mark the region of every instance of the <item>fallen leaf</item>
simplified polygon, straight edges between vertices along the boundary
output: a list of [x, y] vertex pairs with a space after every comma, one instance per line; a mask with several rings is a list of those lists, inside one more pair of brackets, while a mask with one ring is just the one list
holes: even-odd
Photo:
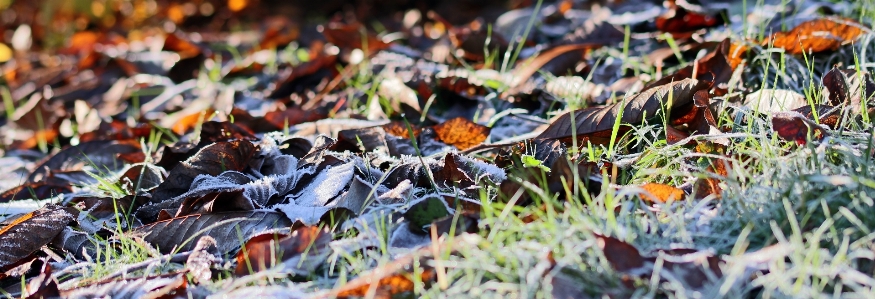
[[812, 111], [812, 106], [804, 106], [791, 111], [798, 112], [808, 119], [812, 119], [818, 118], [820, 124], [828, 127], [834, 130], [839, 127], [839, 120], [842, 115], [842, 109], [838, 109], [841, 107], [836, 107], [825, 105], [815, 105], [816, 116]]
[[[509, 43], [498, 32], [489, 30], [484, 26], [480, 20], [475, 20], [464, 26], [447, 26], [449, 38], [452, 44], [459, 52], [459, 56], [465, 59], [473, 61], [483, 61], [486, 56], [486, 50], [489, 54], [496, 53], [500, 56], [506, 53]], [[438, 17], [433, 12], [431, 17]]]
[[[376, 298], [391, 298], [408, 292], [412, 292], [416, 283], [430, 284], [437, 280], [437, 273], [435, 269], [428, 265], [426, 255], [430, 254], [431, 248], [418, 250], [400, 257], [389, 263], [362, 274], [347, 283], [337, 287], [323, 298], [362, 298], [370, 295]], [[415, 265], [418, 264], [418, 269], [414, 269]]]
[[33, 172], [28, 177], [28, 181], [35, 182], [42, 180], [56, 172], [73, 171], [78, 171], [91, 169], [94, 171], [121, 170], [125, 165], [118, 158], [118, 154], [125, 154], [138, 152], [142, 151], [138, 142], [133, 140], [121, 140], [117, 141], [96, 141], [84, 142], [77, 145], [67, 147], [52, 156], [34, 168]]
[[[410, 134], [408, 125], [402, 122], [391, 122], [382, 126], [383, 129], [389, 134], [398, 137], [408, 139], [410, 138]], [[412, 125], [411, 126], [413, 129], [413, 136], [418, 137], [421, 131], [416, 126]]]
[[[656, 18], [655, 23], [656, 27], [659, 31], [677, 34], [682, 33], [687, 33], [705, 28], [713, 27], [722, 24], [722, 20], [720, 17], [700, 14], [695, 12], [692, 12], [680, 7], [673, 7], [672, 9]], [[676, 35], [676, 39], [679, 36], [684, 36], [682, 35]]]
[[269, 211], [243, 211], [193, 215], [175, 218], [157, 222], [134, 229], [130, 232], [135, 235], [145, 235], [143, 239], [159, 249], [163, 254], [175, 251], [187, 251], [194, 248], [196, 239], [202, 236], [209, 236], [215, 239], [220, 254], [225, 255], [236, 251], [245, 241], [254, 236], [279, 229], [291, 227], [292, 223], [281, 213]]
[[[629, 98], [625, 103], [619, 103], [603, 107], [588, 108], [574, 111], [574, 124], [570, 113], [566, 113], [558, 118], [544, 131], [535, 139], [550, 139], [569, 140], [575, 135], [580, 140], [589, 140], [594, 144], [607, 144], [615, 122], [619, 121], [621, 125], [635, 125], [642, 122], [645, 118], [656, 117], [663, 107], [670, 104], [671, 111], [675, 111], [692, 103], [694, 93], [707, 88], [707, 83], [693, 79], [686, 79], [657, 87], [651, 88]], [[622, 112], [622, 118], [617, 120]]]
[[53, 238], [64, 230], [70, 222], [74, 220], [75, 216], [69, 212], [66, 208], [54, 205], [47, 205], [42, 208], [19, 217], [10, 223], [4, 226], [0, 231], [0, 268], [13, 264], [28, 256], [50, 242]]
[[458, 117], [446, 121], [440, 124], [434, 126], [434, 130], [437, 135], [437, 140], [456, 147], [461, 150], [465, 150], [480, 144], [488, 138], [490, 128], [474, 123], [463, 117]]
[[655, 81], [651, 82], [644, 86], [643, 90], [647, 90], [651, 88], [691, 78], [708, 83], [709, 88], [719, 92], [719, 95], [724, 93], [725, 87], [721, 87], [721, 85], [728, 82], [734, 70], [729, 61], [732, 54], [729, 39], [726, 39], [716, 45], [714, 50], [701, 59], [696, 60], [693, 64], [683, 68], [672, 74]]
[[800, 145], [806, 144], [808, 140], [818, 141], [829, 135], [828, 131], [798, 112], [777, 112], [772, 115], [772, 122], [773, 128], [782, 139], [789, 141], [794, 141]]
[[859, 115], [864, 113], [864, 108], [866, 109], [865, 113], [871, 114], [873, 105], [872, 101], [875, 96], [875, 82], [872, 77], [868, 72], [858, 72], [855, 70], [833, 68], [823, 76], [822, 83], [828, 92], [829, 105], [834, 106], [841, 106], [850, 108], [852, 115]]
[[[166, 180], [153, 191], [151, 202], [157, 203], [172, 199], [189, 191], [191, 185], [197, 176], [202, 175], [217, 176], [221, 173], [228, 170], [241, 171], [248, 167], [249, 161], [257, 151], [257, 147], [247, 140], [238, 140], [227, 142], [218, 142], [203, 148], [190, 158], [176, 166], [170, 171]], [[137, 213], [140, 218], [152, 221], [159, 211], [150, 209], [145, 205]]]
[[764, 46], [770, 46], [778, 48], [783, 48], [787, 53], [795, 55], [800, 55], [804, 53], [816, 53], [836, 50], [841, 46], [847, 43], [853, 42], [865, 32], [862, 25], [851, 19], [845, 18], [821, 18], [804, 22], [798, 25], [788, 32], [778, 32], [763, 40], [760, 44]]
[[316, 111], [305, 111], [299, 107], [287, 107], [286, 109], [267, 112], [264, 117], [264, 120], [268, 123], [274, 126], [275, 130], [283, 130], [289, 127], [302, 123], [314, 121], [322, 119], [327, 116]]
[[256, 273], [276, 267], [282, 267], [282, 271], [286, 271], [303, 276], [311, 274], [317, 267], [321, 266], [327, 256], [331, 251], [328, 247], [328, 243], [333, 237], [326, 229], [310, 226], [296, 229], [289, 235], [267, 234], [254, 237], [249, 239], [237, 255], [237, 266], [235, 272], [236, 276], [241, 276]]
[[596, 235], [597, 244], [598, 248], [602, 250], [608, 263], [616, 270], [620, 272], [628, 272], [634, 269], [642, 268], [645, 264], [646, 260], [635, 247], [623, 241], [616, 238], [598, 235]]
[[649, 202], [656, 203], [665, 203], [671, 201], [677, 201], [682, 200], [685, 196], [684, 191], [675, 187], [663, 184], [655, 183], [648, 183], [641, 186], [641, 188], [645, 190], [645, 193], [639, 194], [639, 197]]
[[72, 186], [65, 184], [52, 184], [45, 182], [50, 180], [43, 181], [32, 183], [26, 183], [5, 191], [0, 196], [0, 202], [7, 202], [15, 200], [36, 199], [44, 199], [53, 197], [60, 194], [72, 192]]
[[216, 111], [212, 109], [208, 109], [201, 112], [194, 113], [183, 116], [173, 123], [173, 126], [171, 127], [171, 131], [178, 135], [183, 135], [187, 133], [203, 123], [210, 120], [215, 112]]
[[660, 281], [668, 281], [666, 275], [691, 288], [698, 289], [705, 285], [710, 279], [708, 273], [719, 279], [722, 275], [719, 265], [722, 261], [717, 257], [708, 253], [690, 249], [683, 249], [655, 250], [651, 256], [642, 255], [640, 251], [630, 244], [616, 238], [596, 235], [597, 245], [603, 252], [609, 264], [617, 271], [627, 275], [648, 279], [653, 276], [654, 266], [658, 259], [663, 258], [660, 274]]

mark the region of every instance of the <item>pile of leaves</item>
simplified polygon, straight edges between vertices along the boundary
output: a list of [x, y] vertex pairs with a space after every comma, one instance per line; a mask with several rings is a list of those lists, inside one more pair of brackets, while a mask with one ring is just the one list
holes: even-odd
[[[382, 16], [356, 10], [334, 13], [328, 9], [318, 22], [271, 12], [269, 1], [141, 1], [71, 2], [52, 10], [39, 1], [0, 2], [0, 70], [2, 174], [0, 249], [0, 288], [8, 295], [32, 298], [252, 296], [256, 293], [281, 297], [387, 297], [449, 287], [446, 259], [463, 257], [470, 248], [489, 246], [486, 237], [505, 229], [482, 219], [511, 214], [522, 220], [517, 225], [550, 220], [543, 215], [585, 204], [620, 213], [620, 204], [588, 199], [607, 196], [635, 202], [633, 214], [659, 213], [682, 201], [708, 208], [711, 214], [690, 216], [693, 223], [723, 212], [720, 200], [747, 179], [737, 174], [762, 171], [751, 167], [759, 157], [735, 149], [758, 133], [782, 146], [781, 157], [853, 144], [831, 144], [847, 135], [867, 134], [870, 147], [857, 152], [869, 159], [875, 88], [866, 54], [873, 44], [870, 25], [846, 17], [858, 9], [849, 5], [777, 1], [756, 7], [743, 1], [569, 1], [482, 5], [476, 12], [500, 12], [495, 21], [446, 19], [438, 10], [404, 8]], [[553, 296], [575, 298], [603, 295], [628, 297], [643, 289], [658, 292], [746, 289], [769, 271], [760, 266], [778, 260], [759, 255], [782, 250], [778, 241], [763, 240], [741, 260], [704, 248], [637, 248], [622, 231], [607, 231], [587, 227], [599, 257], [620, 282], [595, 291], [580, 285], [576, 270], [556, 261], [550, 248], [537, 265]], [[653, 151], [667, 148], [692, 154], [676, 160], [652, 162]], [[861, 256], [857, 268], [847, 270], [872, 278], [871, 257]], [[741, 278], [724, 275], [733, 268], [747, 271]], [[875, 185], [860, 184], [859, 192], [872, 195]], [[649, 175], [659, 168], [673, 170], [675, 175]], [[873, 286], [857, 277], [858, 287]]]

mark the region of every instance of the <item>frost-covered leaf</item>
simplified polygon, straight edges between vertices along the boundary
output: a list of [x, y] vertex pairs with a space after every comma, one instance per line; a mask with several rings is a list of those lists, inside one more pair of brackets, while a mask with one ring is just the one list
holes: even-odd
[[196, 240], [202, 236], [209, 236], [215, 239], [220, 253], [224, 255], [234, 251], [245, 243], [250, 237], [263, 233], [291, 227], [292, 222], [281, 213], [266, 211], [244, 211], [240, 212], [228, 212], [187, 216], [169, 219], [137, 228], [131, 233], [145, 235], [143, 238], [164, 253], [168, 253], [174, 250], [181, 251], [187, 251], [194, 248]]
[[192, 184], [199, 175], [206, 175], [217, 176], [223, 172], [230, 170], [235, 171], [242, 171], [248, 167], [249, 163], [258, 148], [250, 142], [245, 140], [235, 140], [237, 141], [215, 143], [202, 149], [196, 154], [171, 170], [166, 180], [154, 190], [151, 201], [153, 205], [145, 206], [137, 211], [138, 218], [148, 221], [154, 221], [161, 210], [169, 208], [174, 209], [178, 208], [178, 203], [160, 205], [155, 205], [175, 198], [189, 191]]
[[65, 229], [69, 223], [75, 219], [75, 216], [69, 212], [67, 208], [54, 205], [48, 205], [40, 209], [19, 217], [5, 226], [0, 231], [0, 268], [8, 266], [13, 264], [35, 252], [48, 243]]
[[338, 170], [332, 175], [317, 177], [309, 187], [298, 193], [296, 197], [289, 197], [289, 203], [277, 205], [274, 207], [294, 221], [299, 221], [306, 225], [316, 225], [324, 215], [332, 210], [343, 209], [356, 215], [361, 212], [369, 198], [376, 197], [376, 192], [372, 195], [371, 191], [376, 187], [353, 175], [353, 162], [333, 169]]

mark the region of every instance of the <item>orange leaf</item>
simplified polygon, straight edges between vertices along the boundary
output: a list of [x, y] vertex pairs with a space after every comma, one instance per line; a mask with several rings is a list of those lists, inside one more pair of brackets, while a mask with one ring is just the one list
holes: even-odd
[[[397, 137], [404, 138], [409, 138], [410, 136], [408, 128], [404, 123], [395, 121], [397, 122], [393, 122], [383, 125], [382, 128], [389, 134]], [[411, 126], [414, 128], [413, 133], [414, 137], [418, 136], [420, 132], [415, 126]]]
[[227, 1], [228, 5], [228, 8], [233, 12], [238, 12], [242, 10], [247, 7], [249, 1], [245, 0], [229, 0]]
[[212, 109], [207, 109], [206, 111], [187, 115], [181, 118], [176, 122], [174, 124], [171, 129], [173, 132], [179, 135], [183, 135], [193, 129], [198, 125], [203, 123], [211, 118], [215, 111]]
[[744, 54], [748, 51], [748, 47], [740, 43], [734, 42], [730, 44], [729, 50], [727, 54], [727, 59], [729, 63], [733, 70], [737, 68], [741, 63], [743, 59]]
[[[240, 276], [258, 272], [269, 269], [284, 262], [306, 255], [312, 256], [327, 250], [327, 245], [331, 238], [331, 234], [320, 228], [314, 227], [304, 227], [296, 230], [290, 235], [265, 234], [254, 237], [249, 240], [237, 255], [237, 267], [234, 274]], [[298, 267], [296, 262], [291, 267]]]
[[639, 194], [639, 196], [646, 201], [650, 202], [659, 203], [663, 203], [674, 200], [682, 200], [685, 194], [682, 190], [675, 187], [663, 184], [655, 183], [648, 183], [640, 187], [647, 192]]
[[790, 31], [776, 33], [767, 39], [763, 40], [761, 44], [765, 46], [771, 44], [775, 47], [780, 48], [784, 48], [788, 53], [796, 55], [808, 52], [816, 53], [826, 51], [837, 50], [841, 45], [852, 41], [856, 39], [864, 33], [861, 25], [850, 19], [845, 18], [838, 20], [822, 18], [801, 23]]
[[490, 128], [472, 122], [462, 117], [456, 117], [434, 127], [438, 140], [447, 144], [452, 145], [461, 150], [465, 150], [480, 144], [489, 136]]

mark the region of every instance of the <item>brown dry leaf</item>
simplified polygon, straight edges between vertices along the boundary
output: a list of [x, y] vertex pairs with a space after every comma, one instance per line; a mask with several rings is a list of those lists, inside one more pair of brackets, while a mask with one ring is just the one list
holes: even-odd
[[47, 159], [35, 168], [28, 178], [28, 182], [35, 182], [46, 179], [53, 173], [62, 172], [81, 171], [87, 167], [91, 167], [102, 171], [109, 170], [119, 170], [124, 167], [123, 163], [119, 163], [118, 156], [121, 154], [126, 154], [142, 152], [138, 141], [130, 140], [120, 140], [116, 141], [94, 141], [84, 142], [77, 145], [67, 147]]
[[663, 203], [671, 201], [678, 201], [683, 199], [685, 195], [684, 191], [675, 187], [663, 184], [655, 183], [647, 183], [640, 187], [647, 192], [639, 194], [639, 197], [651, 203]]
[[259, 272], [280, 266], [289, 271], [301, 275], [308, 275], [323, 263], [325, 257], [331, 250], [327, 247], [332, 238], [332, 234], [325, 229], [313, 226], [298, 228], [289, 235], [267, 234], [254, 237], [249, 239], [237, 255], [237, 266], [234, 273], [238, 276], [243, 276]]
[[[191, 184], [198, 175], [206, 175], [217, 176], [226, 170], [241, 171], [248, 167], [249, 161], [257, 151], [257, 147], [247, 140], [236, 140], [228, 142], [218, 142], [205, 147], [189, 158], [172, 169], [169, 173], [167, 178], [153, 193], [151, 202], [157, 203], [169, 200], [189, 191]], [[152, 221], [159, 211], [147, 209], [139, 209], [138, 215]]]
[[729, 62], [731, 51], [730, 42], [728, 38], [717, 44], [715, 49], [704, 57], [695, 61], [694, 64], [683, 68], [672, 74], [664, 77], [656, 81], [649, 83], [643, 88], [645, 91], [656, 86], [660, 86], [685, 79], [691, 78], [695, 75], [695, 79], [708, 83], [710, 88], [714, 88], [718, 95], [722, 95], [724, 91], [721, 85], [729, 81], [734, 69]]
[[773, 47], [782, 48], [788, 53], [798, 55], [805, 53], [816, 53], [837, 50], [841, 45], [852, 42], [864, 33], [863, 26], [852, 19], [844, 18], [821, 18], [801, 23], [791, 30], [787, 32], [779, 32], [762, 41], [761, 45], [765, 46], [772, 45]]
[[268, 123], [272, 125], [278, 130], [282, 130], [301, 123], [309, 122], [319, 120], [328, 116], [315, 110], [306, 111], [297, 106], [295, 107], [288, 107], [283, 110], [278, 110], [267, 112], [264, 117], [264, 120]]
[[[617, 271], [627, 275], [648, 279], [653, 276], [654, 266], [660, 255], [671, 256], [675, 258], [671, 259], [664, 259], [661, 271], [667, 272], [660, 275], [660, 281], [667, 281], [664, 274], [669, 274], [680, 282], [689, 287], [699, 288], [705, 285], [710, 279], [708, 273], [719, 279], [722, 274], [719, 265], [722, 261], [717, 257], [706, 252], [702, 252], [692, 249], [680, 249], [658, 250], [645, 257], [637, 248], [621, 240], [596, 234], [597, 245], [603, 252], [609, 264]], [[676, 262], [672, 260], [683, 260], [682, 262]]]
[[251, 130], [238, 124], [225, 121], [221, 122], [217, 121], [209, 121], [204, 123], [201, 125], [200, 138], [200, 142], [212, 143], [233, 140], [255, 140], [257, 139]]
[[[686, 133], [697, 135], [705, 135], [709, 133], [713, 127], [717, 126], [715, 115], [718, 114], [711, 108], [711, 101], [709, 93], [705, 90], [700, 90], [693, 95], [693, 104], [685, 115], [672, 119], [671, 125], [676, 127], [666, 127], [666, 130], [671, 130], [668, 128], [674, 128]], [[669, 144], [672, 144], [680, 140], [669, 140]]]
[[875, 81], [872, 80], [872, 76], [867, 72], [858, 72], [855, 70], [833, 68], [822, 78], [822, 83], [829, 93], [828, 97], [830, 106], [838, 106], [849, 107], [854, 116], [864, 113], [863, 108], [867, 108], [866, 113], [872, 114], [872, 101], [875, 96]]
[[683, 131], [677, 129], [671, 126], [665, 127], [666, 141], [669, 145], [674, 145], [682, 141], [691, 135]]
[[[828, 127], [834, 130], [838, 128], [839, 119], [842, 115], [842, 110], [832, 106], [824, 105], [815, 105], [816, 109], [815, 110], [820, 124]], [[812, 106], [805, 106], [792, 110], [800, 113], [805, 117], [812, 120], [815, 118], [815, 114], [812, 111]]]
[[202, 53], [201, 49], [196, 45], [190, 41], [180, 36], [180, 35], [171, 33], [166, 36], [162, 50], [167, 51], [175, 52], [180, 55], [180, 59], [184, 59], [193, 57], [198, 55]]
[[[670, 101], [672, 111], [692, 104], [695, 92], [709, 88], [706, 82], [693, 79], [685, 79], [665, 85], [651, 88], [631, 97], [624, 106], [620, 103], [602, 107], [588, 108], [574, 111], [574, 123], [571, 122], [571, 113], [567, 113], [558, 118], [544, 131], [535, 139], [549, 139], [570, 140], [575, 133], [577, 138], [589, 140], [596, 144], [608, 144], [610, 133], [622, 109], [622, 117], [619, 121], [623, 126], [634, 125], [642, 122], [645, 118], [655, 117]], [[601, 135], [607, 131], [607, 136]]]
[[45, 199], [55, 196], [59, 194], [72, 192], [72, 187], [67, 184], [51, 184], [51, 180], [44, 180], [42, 181], [23, 184], [5, 191], [0, 196], [0, 202], [7, 202], [15, 200], [34, 199]]
[[282, 98], [290, 96], [291, 94], [300, 92], [318, 85], [321, 81], [335, 77], [338, 73], [335, 67], [337, 63], [337, 55], [326, 55], [321, 52], [317, 52], [309, 61], [296, 65], [290, 69], [289, 73], [280, 75], [276, 83], [276, 88], [272, 90], [267, 98]]
[[826, 129], [817, 124], [800, 113], [793, 111], [788, 112], [777, 112], [773, 114], [772, 119], [773, 128], [782, 139], [789, 141], [794, 141], [800, 145], [806, 144], [809, 139], [818, 141], [829, 135]]
[[215, 239], [219, 252], [224, 255], [234, 252], [240, 248], [241, 244], [240, 240], [246, 240], [256, 235], [291, 226], [292, 222], [281, 213], [270, 211], [242, 211], [240, 212], [228, 212], [192, 215], [164, 220], [134, 229], [132, 233], [136, 235], [145, 235], [143, 239], [159, 249], [163, 253], [168, 253], [174, 250], [185, 251], [191, 250], [196, 245], [194, 237], [209, 236]]
[[603, 252], [607, 260], [614, 269], [620, 272], [628, 272], [631, 270], [644, 267], [646, 260], [635, 247], [623, 241], [613, 237], [604, 236], [600, 235], [596, 235], [597, 245]]
[[690, 32], [705, 28], [713, 27], [722, 24], [722, 19], [718, 16], [704, 15], [689, 11], [680, 7], [675, 7], [664, 14], [656, 18], [655, 23], [656, 27], [659, 31], [671, 33], [677, 38], [682, 37], [689, 36]]
[[444, 165], [438, 170], [433, 170], [435, 184], [436, 183], [447, 186], [456, 186], [460, 188], [466, 188], [471, 186], [475, 183], [470, 176], [463, 170], [459, 168], [459, 164], [457, 161], [459, 155], [454, 153], [447, 153], [444, 158]]
[[480, 144], [489, 137], [490, 128], [485, 126], [474, 123], [463, 117], [458, 117], [446, 121], [433, 127], [437, 136], [437, 140], [447, 144], [452, 145], [461, 150], [465, 150]]
[[42, 208], [19, 217], [7, 225], [0, 229], [0, 268], [13, 264], [35, 252], [48, 243], [65, 229], [69, 223], [76, 218], [67, 208], [54, 205], [47, 205]]

